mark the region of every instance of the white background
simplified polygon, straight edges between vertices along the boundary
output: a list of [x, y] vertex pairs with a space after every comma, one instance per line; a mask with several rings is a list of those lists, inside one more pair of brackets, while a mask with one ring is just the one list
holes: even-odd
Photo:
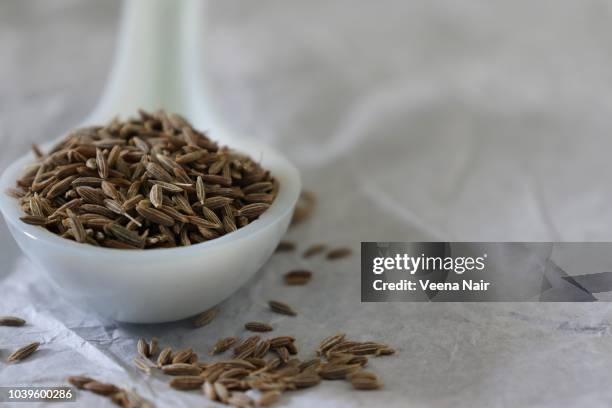
[[[612, 7], [604, 1], [303, 1], [226, 1], [210, 4], [206, 32], [209, 48], [202, 52], [219, 106], [237, 130], [277, 146], [299, 165], [306, 186], [319, 195], [319, 205], [312, 221], [291, 231], [289, 237], [305, 245], [322, 241], [359, 249], [359, 241], [458, 240], [610, 240], [612, 182], [610, 125], [612, 98]], [[41, 274], [26, 263], [2, 224], [0, 228], [0, 313], [22, 315], [30, 322], [24, 329], [0, 328], [0, 385], [62, 384], [66, 375], [84, 373], [138, 390], [164, 407], [206, 404], [200, 394], [171, 392], [160, 375], [148, 380], [130, 366], [138, 336], [156, 335], [172, 347], [193, 346], [204, 355], [218, 337], [243, 333], [239, 328], [250, 319], [271, 320], [280, 334], [297, 334], [302, 351], [312, 350], [321, 338], [342, 330], [354, 338], [386, 341], [399, 349], [398, 355], [370, 362], [386, 386], [375, 393], [351, 392], [345, 383], [335, 382], [284, 397], [282, 403], [293, 406], [428, 406], [451, 407], [498, 406], [609, 406], [612, 402], [612, 314], [608, 304], [359, 304], [359, 257], [333, 264], [318, 260], [306, 263], [294, 255], [275, 255], [249, 285], [223, 304], [220, 318], [208, 327], [191, 331], [187, 322], [158, 326], [132, 326], [103, 321], [58, 299]], [[119, 9], [117, 1], [4, 1], [0, 2], [0, 171], [34, 141], [47, 141], [78, 123], [96, 103], [110, 66]], [[316, 279], [306, 288], [288, 288], [282, 295], [301, 312], [299, 318], [282, 318], [265, 311], [265, 301], [279, 295], [281, 273], [296, 267], [313, 268]], [[11, 349], [41, 338], [46, 343], [32, 359], [11, 367], [3, 362]], [[112, 406], [100, 397], [79, 393], [79, 402]]]

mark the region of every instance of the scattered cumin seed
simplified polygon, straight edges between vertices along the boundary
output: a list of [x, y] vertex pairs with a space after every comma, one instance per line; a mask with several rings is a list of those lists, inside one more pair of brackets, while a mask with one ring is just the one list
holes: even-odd
[[245, 339], [240, 343], [234, 347], [233, 351], [235, 356], [239, 355], [246, 350], [250, 348], [254, 348], [259, 341], [260, 341], [261, 337], [257, 335], [254, 335], [249, 337]]
[[388, 346], [383, 346], [378, 349], [375, 354], [376, 356], [380, 356], [391, 355], [395, 353], [397, 351], [393, 348]]
[[298, 388], [306, 388], [314, 386], [321, 382], [321, 377], [317, 373], [309, 372], [304, 372], [288, 378], [286, 381], [294, 385]]
[[149, 357], [153, 357], [154, 356], [158, 353], [159, 349], [159, 339], [156, 337], [152, 337], [152, 338], [149, 344]]
[[349, 256], [352, 254], [352, 250], [350, 248], [344, 247], [340, 247], [331, 250], [326, 254], [326, 258], [329, 260], [336, 260], [344, 258]]
[[148, 375], [152, 374], [151, 373], [151, 367], [149, 363], [145, 359], [141, 357], [133, 358], [133, 362], [136, 367], [143, 372]]
[[298, 314], [297, 313], [292, 307], [285, 303], [277, 301], [269, 301], [268, 304], [271, 310], [274, 312], [281, 314], [292, 316], [296, 316]]
[[87, 382], [81, 387], [86, 390], [94, 393], [99, 395], [108, 396], [112, 395], [119, 392], [121, 390], [116, 386], [109, 383], [104, 383], [94, 380], [95, 381]]
[[169, 347], [164, 347], [166, 348], [162, 349], [157, 359], [157, 366], [160, 367], [164, 365], [169, 364], [172, 362], [172, 349]]
[[319, 254], [323, 253], [327, 249], [327, 245], [325, 244], [314, 244], [305, 250], [303, 254], [303, 258], [310, 258]]
[[32, 143], [31, 148], [36, 158], [40, 159], [40, 158], [44, 157], [44, 153], [41, 150], [37, 144], [33, 144]]
[[194, 353], [192, 348], [186, 348], [188, 349], [181, 350], [174, 354], [173, 358], [172, 359], [172, 363], [176, 364], [177, 363], [186, 363], [190, 361]]
[[263, 322], [254, 321], [250, 322], [247, 322], [244, 326], [247, 330], [255, 332], [268, 332], [273, 330], [273, 328], [270, 324]]
[[218, 400], [224, 403], [228, 403], [229, 399], [229, 392], [225, 386], [219, 382], [214, 382], [213, 384]]
[[78, 376], [68, 376], [67, 381], [72, 385], [79, 389], [83, 389], [84, 385], [95, 380], [89, 377], [80, 375]]
[[227, 337], [217, 341], [213, 348], [209, 353], [209, 355], [212, 355], [224, 352], [228, 350], [230, 348], [238, 341], [238, 337]]
[[20, 348], [11, 354], [7, 359], [7, 363], [15, 363], [20, 361], [26, 358], [35, 352], [40, 346], [40, 342], [34, 342]]
[[322, 340], [317, 350], [317, 354], [320, 355], [324, 354], [330, 349], [344, 340], [346, 336], [344, 333], [339, 333], [328, 337]]
[[252, 398], [250, 398], [247, 394], [243, 393], [239, 393], [233, 392], [227, 401], [228, 404], [234, 407], [239, 408], [247, 408], [252, 407], [254, 402]]
[[323, 365], [319, 373], [320, 376], [325, 379], [332, 380], [344, 379], [349, 374], [353, 372], [357, 371], [361, 369], [361, 365], [357, 364], [340, 364], [328, 363]]
[[316, 203], [316, 197], [314, 193], [306, 190], [303, 190], [301, 194], [295, 207], [291, 222], [291, 225], [296, 225], [304, 221], [309, 218], [314, 210]]
[[0, 326], [22, 326], [27, 322], [23, 319], [15, 316], [0, 316]]
[[382, 384], [378, 381], [378, 377], [374, 373], [363, 371], [358, 371], [353, 373], [348, 374], [346, 378], [349, 380], [353, 388], [361, 390], [373, 390], [381, 388]]
[[199, 376], [178, 376], [174, 378], [169, 382], [170, 387], [179, 390], [191, 390], [199, 388], [205, 383], [205, 379]]
[[297, 246], [294, 242], [282, 240], [283, 241], [280, 241], [276, 249], [276, 252], [290, 252], [295, 250]]
[[205, 382], [202, 388], [203, 388], [203, 392], [206, 397], [212, 401], [216, 401], [217, 397], [213, 384], [209, 381], [205, 381]]
[[137, 344], [137, 348], [138, 354], [144, 358], [149, 358], [150, 354], [149, 345], [144, 338], [140, 338]]
[[198, 375], [203, 371], [197, 366], [192, 364], [184, 363], [175, 363], [167, 365], [160, 367], [165, 374], [175, 376], [187, 376]]
[[218, 309], [216, 308], [212, 308], [197, 316], [193, 321], [193, 326], [197, 328], [202, 327], [211, 323], [218, 314]]
[[284, 280], [287, 285], [305, 285], [311, 280], [312, 276], [312, 272], [307, 270], [296, 270], [288, 272], [284, 275]]

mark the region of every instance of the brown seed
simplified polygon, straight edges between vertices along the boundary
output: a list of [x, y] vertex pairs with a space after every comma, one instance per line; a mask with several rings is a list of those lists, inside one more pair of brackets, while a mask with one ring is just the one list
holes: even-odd
[[203, 151], [195, 151], [179, 156], [176, 157], [176, 163], [181, 164], [185, 164], [200, 160], [206, 153]]
[[149, 345], [149, 351], [150, 357], [155, 356], [159, 350], [159, 339], [156, 337], [152, 337], [152, 338]]
[[68, 220], [72, 234], [76, 241], [82, 243], [86, 241], [87, 235], [83, 226], [81, 222], [78, 218], [72, 211], [71, 209], [66, 210], [68, 216]]
[[25, 320], [15, 316], [0, 316], [0, 326], [23, 326], [26, 322]]
[[206, 381], [203, 386], [203, 389], [204, 395], [212, 401], [216, 401], [217, 397], [214, 386], [210, 381]]
[[227, 402], [230, 405], [237, 408], [249, 408], [253, 406], [253, 402], [255, 402], [249, 396], [244, 393], [232, 393]]
[[230, 233], [237, 230], [237, 227], [233, 219], [233, 217], [224, 216], [223, 219], [223, 226], [226, 233]]
[[259, 343], [258, 343], [253, 352], [253, 357], [257, 358], [261, 358], [264, 357], [271, 347], [271, 343], [270, 340], [266, 340]]
[[196, 180], [196, 192], [198, 200], [199, 200], [200, 204], [204, 205], [204, 202], [206, 198], [206, 195], [204, 183], [201, 176], [198, 176]]
[[154, 184], [151, 189], [150, 192], [150, 200], [154, 207], [158, 208], [162, 206], [163, 204], [163, 193], [162, 189], [159, 184]]
[[222, 384], [218, 382], [213, 383], [215, 390], [218, 399], [222, 402], [227, 403], [229, 400], [229, 392], [226, 387]]
[[240, 215], [247, 217], [249, 219], [253, 219], [258, 217], [270, 207], [270, 204], [264, 203], [254, 203], [246, 205], [240, 208]]
[[302, 361], [298, 367], [300, 371], [305, 371], [310, 369], [314, 369], [318, 368], [322, 361], [318, 358], [312, 358], [314, 359], [307, 360], [303, 362]]
[[119, 388], [112, 384], [99, 382], [94, 380], [95, 381], [88, 382], [83, 385], [82, 388], [89, 391], [99, 395], [107, 396], [112, 395], [120, 391]]
[[259, 332], [268, 332], [273, 330], [272, 326], [264, 322], [253, 321], [251, 322], [247, 322], [244, 327], [248, 330], [250, 331]]
[[281, 336], [270, 339], [270, 343], [272, 348], [276, 348], [280, 347], [285, 346], [295, 341], [295, 338], [291, 336]]
[[248, 361], [243, 359], [233, 358], [235, 359], [226, 360], [219, 362], [219, 363], [223, 365], [224, 368], [241, 368], [249, 370], [253, 370], [257, 367]]
[[120, 225], [111, 223], [105, 226], [107, 231], [114, 236], [119, 240], [135, 246], [140, 247], [144, 246], [144, 242], [143, 238], [139, 236], [136, 232], [130, 230]]
[[321, 341], [317, 350], [317, 354], [320, 355], [324, 354], [330, 349], [344, 340], [346, 336], [344, 333], [339, 333], [328, 337]]
[[21, 221], [27, 224], [38, 226], [42, 226], [46, 225], [49, 221], [50, 220], [46, 217], [42, 216], [38, 216], [27, 215], [25, 216], [20, 217]]
[[285, 274], [284, 278], [286, 285], [305, 285], [311, 280], [312, 276], [312, 272], [307, 270], [295, 270], [289, 272]]
[[40, 345], [40, 342], [34, 342], [20, 348], [11, 354], [7, 359], [7, 363], [15, 363], [22, 360], [26, 358], [36, 351]]
[[295, 207], [291, 223], [293, 226], [304, 221], [309, 218], [314, 210], [316, 203], [316, 198], [315, 194], [307, 190], [303, 190]]
[[166, 182], [158, 180], [151, 180], [151, 182], [155, 184], [153, 185], [157, 185], [164, 190], [174, 193], [179, 193], [183, 191], [184, 191], [183, 187], [176, 185], [178, 184]]
[[112, 184], [106, 180], [102, 181], [101, 186], [103, 193], [110, 198], [111, 198], [118, 201], [122, 201], [122, 197], [121, 196], [113, 184]]
[[141, 357], [133, 358], [133, 362], [136, 367], [143, 372], [148, 375], [151, 373], [151, 368], [150, 361]]
[[261, 337], [257, 335], [255, 335], [247, 338], [242, 341], [242, 342], [235, 346], [233, 351], [236, 356], [247, 350], [256, 346], [259, 341], [260, 341]]
[[36, 144], [32, 144], [31, 147], [33, 152], [36, 157], [40, 159], [40, 158], [44, 157], [44, 154]]
[[169, 227], [174, 225], [174, 219], [163, 212], [152, 208], [137, 206], [136, 210], [140, 215], [149, 220], [155, 223]]
[[96, 150], [96, 163], [97, 169], [99, 174], [102, 179], [106, 179], [108, 177], [108, 173], [109, 169], [108, 170], [107, 162], [102, 149], [98, 148]]
[[213, 365], [204, 370], [199, 376], [203, 378], [207, 381], [209, 381], [213, 383], [217, 381], [217, 380], [223, 372], [224, 372], [225, 368], [222, 364], [213, 364]]
[[76, 192], [82, 197], [84, 201], [88, 203], [93, 204], [103, 205], [105, 198], [105, 196], [101, 189], [85, 186], [75, 188]]
[[218, 314], [218, 309], [214, 308], [212, 308], [202, 313], [196, 317], [193, 321], [193, 323], [194, 327], [198, 328], [207, 325], [213, 321], [214, 319]]
[[349, 256], [352, 254], [352, 250], [349, 248], [343, 247], [339, 247], [341, 248], [336, 248], [331, 250], [327, 253], [326, 258], [329, 260], [336, 260], [344, 258]]
[[274, 312], [281, 314], [292, 316], [296, 316], [298, 312], [295, 312], [293, 308], [285, 303], [277, 301], [269, 301], [268, 303], [271, 310]]
[[283, 363], [287, 363], [287, 362], [289, 359], [289, 352], [285, 345], [284, 347], [279, 347], [274, 349], [280, 359]]
[[233, 199], [229, 197], [217, 196], [216, 197], [212, 197], [205, 199], [203, 205], [208, 208], [212, 210], [217, 209], [229, 204], [233, 201]]
[[53, 184], [47, 192], [46, 197], [50, 199], [57, 197], [66, 192], [71, 187], [72, 183], [76, 178], [75, 176], [70, 176]]
[[200, 388], [204, 383], [204, 378], [197, 376], [177, 376], [170, 381], [169, 384], [172, 388], [179, 390], [191, 390]]
[[371, 343], [364, 343], [352, 347], [347, 350], [348, 353], [355, 355], [367, 355], [376, 354], [377, 351], [381, 348], [381, 344]]
[[297, 346], [293, 343], [294, 342], [290, 343], [285, 346], [290, 354], [292, 355], [296, 355], [298, 352]]
[[151, 175], [153, 179], [155, 179], [170, 183], [174, 180], [171, 175], [158, 164], [152, 162], [146, 163], [146, 168], [147, 172]]
[[238, 341], [238, 337], [225, 337], [227, 338], [220, 339], [209, 353], [211, 355], [217, 354], [226, 351], [230, 348]]
[[165, 347], [167, 348], [162, 349], [157, 359], [157, 366], [160, 367], [164, 365], [169, 364], [172, 362], [172, 349], [169, 347]]
[[323, 244], [317, 244], [310, 246], [303, 254], [303, 258], [310, 258], [324, 252], [327, 248], [327, 245]]
[[72, 385], [79, 389], [83, 389], [84, 385], [95, 380], [89, 377], [88, 377], [80, 375], [78, 376], [69, 376], [66, 380]]
[[294, 242], [290, 241], [280, 241], [276, 249], [276, 252], [290, 252], [295, 250], [296, 249], [296, 245]]
[[141, 337], [138, 341], [137, 346], [137, 350], [139, 355], [145, 358], [149, 358], [150, 357], [150, 353], [149, 346], [145, 339]]
[[310, 372], [305, 372], [296, 375], [285, 380], [286, 381], [291, 384], [293, 384], [298, 388], [306, 388], [314, 386], [321, 382], [321, 378], [318, 374]]
[[189, 362], [193, 354], [194, 354], [192, 349], [190, 348], [186, 348], [188, 349], [181, 350], [174, 354], [172, 361], [173, 364], [181, 363], [185, 363]]
[[385, 346], [383, 346], [378, 349], [375, 354], [376, 356], [387, 355], [391, 355], [395, 353], [397, 351], [391, 347]]
[[246, 376], [249, 374], [249, 370], [243, 368], [235, 367], [237, 368], [232, 368], [225, 371], [220, 375], [219, 379], [232, 378], [241, 378]]
[[199, 375], [202, 370], [197, 366], [192, 364], [184, 363], [177, 363], [173, 364], [166, 365], [161, 367], [162, 371], [167, 375], [179, 376], [184, 376]]
[[270, 406], [279, 400], [281, 395], [282, 395], [281, 391], [275, 390], [271, 390], [273, 391], [269, 391], [263, 392], [257, 402], [258, 406], [266, 407]]
[[322, 378], [330, 380], [344, 379], [347, 375], [360, 369], [362, 365], [356, 364], [335, 364], [329, 363], [324, 365], [323, 365], [319, 373]]
[[382, 384], [378, 380], [377, 376], [375, 374], [363, 371], [359, 371], [347, 375], [347, 379], [350, 381], [353, 388], [361, 390], [373, 390], [381, 388]]

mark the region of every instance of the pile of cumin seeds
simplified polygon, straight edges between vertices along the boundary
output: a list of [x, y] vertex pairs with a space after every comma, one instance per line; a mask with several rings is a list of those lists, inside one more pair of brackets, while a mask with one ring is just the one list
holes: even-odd
[[250, 157], [218, 145], [179, 115], [162, 111], [151, 113], [140, 110], [137, 117], [123, 121], [116, 119], [106, 125], [75, 129], [46, 154], [34, 147], [37, 162], [28, 167], [9, 194], [18, 199], [25, 214], [20, 220], [27, 223], [41, 226], [65, 238], [98, 246], [133, 249], [185, 246], [210, 240], [232, 232], [254, 221], [267, 210], [276, 197], [279, 186], [269, 173]]
[[217, 341], [211, 355], [220, 355], [232, 349], [232, 354], [206, 361], [201, 361], [192, 347], [175, 351], [170, 347], [164, 347], [160, 352], [155, 338], [149, 343], [144, 339], [139, 340], [136, 347], [138, 356], [146, 366], [145, 373], [150, 376], [152, 370], [157, 370], [168, 378], [168, 386], [179, 391], [200, 390], [208, 399], [237, 407], [269, 406], [278, 400], [283, 393], [316, 386], [325, 380], [344, 380], [357, 390], [376, 390], [383, 386], [375, 373], [364, 369], [368, 364], [369, 358], [394, 354], [395, 350], [386, 344], [377, 342], [348, 340], [344, 333], [338, 333], [321, 340], [313, 356], [304, 360], [300, 359], [295, 337], [287, 335], [265, 338], [259, 335], [252, 335], [241, 340], [235, 337], [222, 338]]

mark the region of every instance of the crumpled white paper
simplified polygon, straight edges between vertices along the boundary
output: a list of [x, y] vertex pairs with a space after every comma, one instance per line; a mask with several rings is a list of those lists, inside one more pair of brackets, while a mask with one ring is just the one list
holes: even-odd
[[[206, 18], [208, 49], [203, 53], [218, 103], [236, 129], [277, 146], [301, 167], [305, 185], [320, 196], [315, 218], [291, 231], [288, 237], [304, 246], [317, 242], [351, 246], [357, 252], [360, 241], [425, 240], [609, 240], [611, 188], [607, 175], [612, 173], [610, 126], [611, 97], [610, 6], [597, 0], [545, 2], [517, 1], [319, 1], [299, 2], [231, 0], [211, 3]], [[194, 331], [187, 322], [147, 326], [124, 325], [103, 321], [62, 301], [47, 285], [43, 275], [21, 257], [3, 225], [1, 232], [0, 312], [21, 315], [29, 322], [24, 328], [0, 328], [0, 385], [59, 385], [70, 374], [84, 373], [136, 390], [162, 407], [211, 406], [197, 393], [172, 392], [159, 374], [148, 378], [131, 366], [138, 337], [159, 336], [163, 345], [192, 346], [203, 356], [219, 337], [243, 334], [242, 323], [252, 319], [270, 320], [279, 334], [294, 334], [303, 353], [313, 349], [321, 338], [340, 330], [355, 338], [384, 340], [399, 349], [397, 356], [373, 359], [370, 368], [379, 374], [386, 387], [379, 392], [355, 392], [345, 382], [326, 382], [315, 388], [285, 395], [279, 406], [338, 407], [610, 406], [612, 370], [611, 309], [607, 304], [360, 304], [358, 256], [332, 264], [319, 259], [305, 262], [296, 254], [276, 254], [245, 288], [221, 304], [221, 316], [209, 326]], [[0, 5], [0, 72], [3, 90], [0, 94], [0, 169], [5, 166], [33, 140], [41, 141], [79, 122], [95, 102], [109, 66], [118, 3], [65, 1], [7, 2]], [[280, 276], [290, 268], [310, 267], [316, 274], [308, 288], [283, 288]], [[7, 366], [4, 361], [10, 350], [31, 341], [43, 339], [42, 349], [22, 364]], [[271, 297], [287, 299], [300, 313], [296, 319], [269, 314], [264, 303]], [[101, 397], [79, 392], [79, 405], [112, 406]]]

